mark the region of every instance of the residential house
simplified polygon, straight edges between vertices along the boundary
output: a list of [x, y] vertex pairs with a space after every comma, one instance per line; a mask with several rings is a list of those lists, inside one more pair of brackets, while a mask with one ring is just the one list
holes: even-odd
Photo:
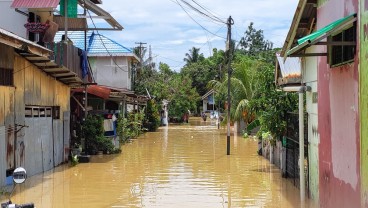
[[309, 86], [305, 93], [308, 119], [309, 185], [310, 197], [321, 207], [368, 207], [368, 166], [367, 159], [368, 141], [367, 104], [368, 99], [367, 92], [367, 36], [368, 2], [364, 0], [300, 0], [290, 29], [281, 53], [281, 57], [293, 56], [301, 58], [302, 78], [298, 86]]
[[[0, 186], [5, 185], [8, 178], [16, 167], [22, 166], [27, 169], [27, 174], [31, 176], [48, 170], [68, 160], [70, 139], [70, 115], [71, 109], [70, 102], [71, 88], [82, 85], [83, 79], [88, 80], [86, 71], [82, 70], [81, 64], [85, 58], [82, 50], [66, 42], [54, 42], [54, 36], [58, 29], [64, 29], [58, 26], [64, 22], [64, 17], [54, 15], [55, 9], [59, 4], [59, 0], [44, 1], [32, 0], [18, 0], [10, 1], [2, 0], [0, 4], [0, 14], [6, 14], [8, 18], [1, 18], [0, 25], [0, 93], [3, 100], [0, 105], [0, 157]], [[123, 28], [107, 13], [92, 2], [100, 3], [100, 1], [82, 0], [84, 1], [69, 1], [82, 6], [99, 16], [103, 16], [106, 21], [111, 25], [111, 30], [119, 30]], [[78, 18], [68, 18], [69, 28], [75, 30], [88, 30], [86, 16]]]
[[[109, 111], [123, 110], [120, 106], [125, 102], [128, 104], [132, 104], [132, 109], [134, 104], [139, 105], [144, 104], [146, 100], [145, 96], [137, 96], [132, 89], [134, 80], [135, 69], [134, 65], [138, 63], [139, 58], [134, 54], [132, 50], [101, 34], [95, 31], [86, 33], [77, 31], [75, 32], [69, 32], [68, 37], [75, 46], [82, 48], [86, 47], [87, 54], [92, 75], [93, 75], [93, 82], [97, 84], [96, 86], [88, 86], [87, 91], [91, 96], [88, 97], [88, 102], [89, 110], [105, 110]], [[57, 40], [61, 39], [62, 34], [60, 31], [56, 36]], [[74, 92], [81, 92], [81, 89], [75, 89]], [[87, 36], [86, 42], [84, 42], [84, 37]]]
[[[93, 114], [99, 114], [105, 117], [105, 123], [112, 123], [111, 119], [114, 113], [116, 118], [121, 111], [123, 114], [127, 111], [139, 110], [139, 106], [145, 106], [148, 99], [147, 96], [142, 96], [136, 95], [132, 89], [134, 83], [135, 66], [138, 62], [139, 58], [134, 54], [132, 50], [103, 35], [96, 31], [90, 31], [86, 33], [77, 31], [68, 33], [69, 40], [76, 46], [80, 48], [86, 48], [88, 58], [88, 62], [93, 76], [93, 82], [97, 85], [91, 85], [72, 89], [72, 96], [71, 105], [74, 110], [76, 118], [84, 117], [84, 109]], [[105, 125], [105, 136], [111, 137], [113, 142], [118, 148], [119, 142], [116, 132], [116, 124], [112, 125]], [[61, 39], [63, 33], [61, 32], [56, 35], [57, 40]], [[72, 122], [77, 121], [73, 117]], [[87, 99], [87, 103], [82, 103]], [[83, 40], [86, 36], [86, 41]]]

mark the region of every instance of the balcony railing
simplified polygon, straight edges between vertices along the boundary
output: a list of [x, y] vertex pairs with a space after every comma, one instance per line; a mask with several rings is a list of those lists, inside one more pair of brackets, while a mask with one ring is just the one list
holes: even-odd
[[76, 75], [81, 79], [82, 79], [81, 58], [81, 56], [82, 50], [76, 47], [70, 43], [60, 42], [56, 43], [52, 42], [53, 43], [48, 43], [47, 42], [46, 47], [52, 51], [54, 53], [50, 56], [50, 60], [54, 60], [55, 63], [61, 68], [67, 69], [71, 72], [72, 72]]

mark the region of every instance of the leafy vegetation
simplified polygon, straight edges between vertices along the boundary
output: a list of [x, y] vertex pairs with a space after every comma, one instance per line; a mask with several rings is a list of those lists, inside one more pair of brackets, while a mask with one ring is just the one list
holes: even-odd
[[120, 113], [117, 123], [117, 133], [120, 139], [120, 143], [125, 143], [131, 139], [135, 138], [142, 134], [142, 133], [147, 129], [143, 128], [144, 113], [144, 109], [143, 108], [140, 112], [134, 113], [128, 113], [127, 117], [123, 117], [122, 113], [121, 115]]
[[104, 137], [103, 120], [102, 116], [96, 115], [88, 115], [88, 116], [82, 126], [83, 135], [85, 138], [85, 149], [86, 153], [94, 155], [95, 154], [99, 151], [103, 151], [106, 154], [114, 153], [119, 152], [119, 149], [115, 149], [115, 148], [111, 140], [111, 139]]
[[160, 125], [160, 118], [158, 106], [156, 104], [155, 100], [152, 100], [152, 99], [147, 102], [147, 106], [146, 115], [144, 119], [143, 126], [149, 131], [153, 132], [157, 130], [157, 129]]
[[[255, 29], [253, 23], [250, 23], [239, 43], [236, 46], [235, 41], [231, 41], [231, 50], [234, 54], [231, 63], [231, 98], [232, 102], [230, 112], [230, 117], [232, 121], [244, 121], [249, 127], [245, 132], [249, 134], [251, 130], [260, 125], [261, 126], [259, 134], [269, 132], [273, 138], [277, 138], [284, 134], [286, 129], [286, 117], [288, 112], [294, 112], [297, 108], [297, 95], [292, 93], [288, 93], [277, 91], [274, 82], [274, 55], [277, 49], [273, 49], [273, 44], [264, 38], [263, 31]], [[145, 94], [147, 89], [158, 103], [165, 99], [170, 101], [169, 108], [169, 117], [175, 117], [179, 119], [189, 110], [198, 114], [200, 113], [201, 100], [199, 98], [212, 88], [216, 90], [215, 100], [219, 101], [218, 107], [224, 106], [227, 96], [227, 82], [228, 78], [227, 74], [229, 58], [227, 52], [220, 50], [214, 49], [212, 56], [205, 58], [199, 48], [193, 47], [185, 55], [184, 60], [186, 63], [179, 73], [171, 70], [169, 66], [164, 63], [160, 63], [158, 70], [151, 67], [147, 67], [142, 71], [140, 79], [137, 80], [136, 90], [140, 93]]]

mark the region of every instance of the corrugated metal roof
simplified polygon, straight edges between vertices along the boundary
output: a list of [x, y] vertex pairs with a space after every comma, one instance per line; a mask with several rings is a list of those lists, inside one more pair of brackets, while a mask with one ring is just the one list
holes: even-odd
[[59, 2], [59, 0], [14, 0], [11, 6], [11, 7], [16, 8], [55, 8], [58, 6]]
[[[110, 39], [103, 35], [99, 34], [95, 32], [89, 31], [87, 34], [87, 50], [88, 56], [111, 56], [109, 55], [118, 56], [135, 56], [132, 50]], [[75, 46], [79, 48], [84, 49], [84, 31], [76, 31], [74, 32], [68, 32], [68, 38], [72, 41]], [[62, 36], [65, 33], [61, 31], [56, 34], [55, 38], [55, 42], [60, 41]]]

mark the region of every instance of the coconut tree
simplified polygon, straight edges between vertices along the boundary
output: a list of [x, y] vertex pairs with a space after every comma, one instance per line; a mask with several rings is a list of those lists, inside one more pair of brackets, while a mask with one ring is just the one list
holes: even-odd
[[189, 64], [198, 62], [204, 59], [204, 57], [202, 53], [199, 53], [200, 49], [201, 48], [191, 47], [193, 48], [189, 50], [189, 53], [186, 53], [185, 56], [187, 56], [183, 59], [186, 63], [186, 65], [190, 65]]
[[[234, 71], [230, 81], [231, 85], [231, 91], [230, 93], [232, 102], [230, 116], [231, 120], [235, 121], [239, 121], [244, 118], [247, 122], [254, 114], [249, 107], [249, 104], [256, 94], [256, 92], [260, 85], [259, 72], [263, 66], [262, 62], [255, 59], [250, 58], [246, 56], [240, 56], [234, 62], [233, 67]], [[221, 82], [217, 80], [211, 80], [207, 86], [214, 89], [221, 94], [227, 94], [228, 78], [226, 75], [225, 79]]]

